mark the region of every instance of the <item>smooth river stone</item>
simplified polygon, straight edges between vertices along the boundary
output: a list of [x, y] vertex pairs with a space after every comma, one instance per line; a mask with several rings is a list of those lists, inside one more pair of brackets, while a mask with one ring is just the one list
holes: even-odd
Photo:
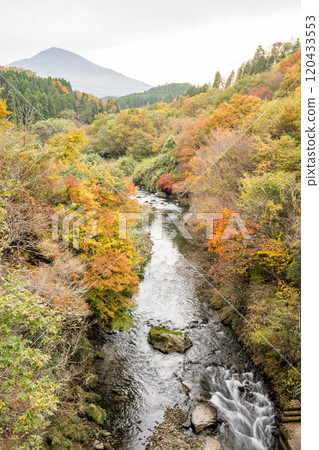
[[205, 450], [221, 450], [221, 446], [219, 442], [213, 437], [211, 436], [207, 436], [205, 440]]
[[195, 433], [199, 433], [208, 427], [215, 427], [217, 424], [217, 412], [216, 408], [212, 405], [208, 403], [199, 403], [194, 409], [191, 415], [191, 422], [193, 426]]

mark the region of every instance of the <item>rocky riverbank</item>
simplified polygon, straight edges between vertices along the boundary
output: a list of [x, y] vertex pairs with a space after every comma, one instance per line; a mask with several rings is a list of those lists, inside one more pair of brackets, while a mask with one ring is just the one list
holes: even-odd
[[[168, 450], [172, 449], [187, 450], [199, 449], [212, 450], [222, 450], [221, 445], [212, 433], [217, 424], [217, 411], [211, 404], [204, 402], [200, 402], [193, 408], [191, 413], [183, 411], [180, 407], [167, 408], [163, 421], [156, 429], [146, 448], [149, 450]], [[192, 429], [198, 435], [194, 436]]]
[[84, 363], [82, 372], [78, 374], [76, 381], [73, 386], [66, 394], [59, 406], [58, 410], [52, 419], [46, 433], [45, 448], [55, 450], [68, 449], [112, 449], [113, 440], [110, 432], [105, 427], [105, 423], [107, 416], [107, 412], [98, 404], [101, 400], [101, 396], [95, 392], [98, 380], [94, 365], [95, 360], [104, 358], [103, 352], [95, 352], [93, 347], [87, 337], [82, 337], [82, 359]]
[[157, 427], [149, 443], [146, 447], [149, 450], [155, 450], [180, 449], [186, 450], [201, 449], [205, 448], [204, 442], [192, 436], [186, 432], [188, 415], [184, 412], [183, 412], [181, 408], [176, 407], [174, 408], [168, 408], [165, 414], [163, 422]]

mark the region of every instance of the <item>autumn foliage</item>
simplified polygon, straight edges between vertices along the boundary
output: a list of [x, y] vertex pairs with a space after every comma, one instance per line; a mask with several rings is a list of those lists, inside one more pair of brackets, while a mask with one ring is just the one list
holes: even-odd
[[0, 101], [0, 258], [1, 317], [0, 322], [1, 352], [0, 371], [2, 382], [0, 392], [1, 427], [0, 446], [18, 448], [24, 443], [27, 448], [41, 448], [49, 417], [57, 410], [60, 402], [65, 405], [66, 397], [74, 382], [82, 377], [87, 365], [92, 363], [92, 349], [81, 359], [89, 317], [95, 316], [103, 328], [123, 327], [138, 288], [140, 256], [136, 246], [136, 240], [128, 229], [127, 239], [119, 239], [119, 213], [124, 212], [138, 212], [138, 203], [133, 197], [136, 191], [131, 181], [107, 165], [101, 158], [92, 165], [81, 152], [88, 141], [83, 129], [69, 128], [67, 132], [53, 136], [44, 144], [28, 132], [15, 129], [7, 119], [8, 111], [4, 102]]
[[[183, 178], [175, 187], [180, 194], [186, 193], [192, 211], [220, 212], [223, 218], [215, 221], [213, 235], [208, 242], [208, 249], [213, 255], [211, 275], [214, 284], [224, 298], [232, 304], [233, 309], [214, 292], [212, 296], [212, 305], [226, 322], [235, 328], [243, 343], [253, 350], [256, 363], [261, 365], [264, 371], [274, 379], [279, 392], [288, 397], [292, 394], [291, 386], [300, 382], [299, 370], [300, 360], [300, 338], [298, 312], [300, 300], [300, 78], [300, 53], [296, 51], [264, 74], [255, 77], [255, 86], [252, 78], [244, 77], [234, 84], [232, 95], [219, 105], [209, 114], [192, 119], [178, 138], [178, 154]], [[236, 212], [244, 221], [247, 233], [244, 237], [235, 227], [233, 232], [226, 233], [231, 217]], [[297, 369], [293, 369], [279, 354], [284, 355]], [[241, 86], [242, 92], [235, 92], [237, 86]], [[276, 351], [267, 342], [275, 343]]]
[[169, 194], [173, 191], [172, 190], [174, 183], [175, 180], [173, 176], [169, 174], [165, 174], [167, 175], [161, 175], [158, 181], [158, 185], [165, 193]]
[[[276, 43], [268, 54], [259, 46], [253, 58], [240, 67], [235, 80], [233, 71], [225, 83], [220, 73], [214, 83], [190, 88], [187, 93], [169, 103], [163, 102], [142, 108], [120, 109], [118, 100], [110, 99], [106, 104], [87, 94], [75, 92], [65, 80], [40, 79], [33, 74], [6, 69], [6, 77], [15, 80], [28, 99], [28, 85], [35, 89], [35, 105], [47, 122], [35, 117], [6, 86], [2, 92], [8, 103], [0, 99], [0, 332], [1, 342], [0, 374], [1, 448], [43, 448], [49, 416], [70, 411], [70, 392], [83, 376], [83, 371], [90, 363], [90, 345], [85, 335], [89, 323], [97, 323], [106, 330], [126, 328], [137, 292], [143, 258], [138, 241], [129, 223], [126, 239], [120, 239], [119, 214], [139, 212], [136, 185], [153, 192], [161, 190], [177, 198], [194, 213], [221, 213], [208, 239], [199, 225], [190, 224], [206, 252], [205, 268], [209, 278], [207, 295], [221, 320], [235, 330], [242, 344], [249, 349], [255, 362], [272, 381], [281, 398], [291, 398], [293, 387], [299, 385], [300, 351], [299, 311], [300, 307], [300, 56], [297, 43]], [[245, 227], [244, 234], [238, 227], [238, 216]], [[41, 92], [45, 86], [49, 95]]]

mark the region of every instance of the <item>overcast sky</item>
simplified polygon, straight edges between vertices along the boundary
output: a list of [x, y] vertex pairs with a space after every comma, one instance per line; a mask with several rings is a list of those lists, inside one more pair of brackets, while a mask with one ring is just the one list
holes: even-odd
[[102, 66], [116, 70], [126, 75], [154, 85], [170, 82], [181, 82], [188, 81], [196, 84], [211, 81], [216, 70], [220, 70], [224, 76], [252, 56], [256, 47], [260, 44], [267, 48], [275, 41], [286, 41], [300, 36], [300, 2], [296, 0], [54, 0], [0, 0], [1, 16], [0, 37], [1, 41], [0, 56], [0, 65], [4, 65], [16, 60], [30, 57], [41, 51], [51, 47], [58, 47], [75, 52]]

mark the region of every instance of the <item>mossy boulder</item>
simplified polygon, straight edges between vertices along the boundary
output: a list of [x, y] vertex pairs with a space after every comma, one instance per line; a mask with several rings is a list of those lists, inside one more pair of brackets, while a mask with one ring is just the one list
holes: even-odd
[[90, 373], [85, 376], [84, 381], [85, 386], [94, 389], [96, 387], [98, 380], [98, 376], [95, 374]]
[[82, 363], [86, 363], [89, 361], [93, 361], [94, 355], [94, 349], [92, 344], [88, 338], [84, 336], [82, 336], [79, 341], [78, 348], [78, 349], [73, 358], [75, 362]]
[[77, 400], [81, 400], [85, 401], [85, 398], [86, 394], [84, 390], [79, 385], [75, 385], [70, 391], [68, 391], [67, 395], [69, 400], [73, 401]]
[[97, 351], [94, 356], [95, 359], [105, 359], [105, 356], [103, 352], [101, 351]]
[[86, 427], [81, 424], [75, 425], [77, 424], [69, 424], [64, 428], [63, 432], [64, 436], [72, 441], [82, 442], [86, 442], [88, 438]]
[[100, 407], [92, 403], [88, 405], [87, 405], [85, 409], [85, 412], [89, 420], [93, 421], [99, 425], [103, 425], [106, 419], [106, 411]]
[[76, 442], [83, 443], [88, 441], [92, 434], [92, 425], [89, 426], [77, 416], [77, 411], [69, 409], [66, 413], [60, 413], [55, 415], [50, 425], [47, 436], [47, 440], [50, 445], [50, 448], [59, 449], [70, 448], [74, 448], [73, 444]]
[[48, 444], [49, 444], [51, 449], [56, 450], [71, 449], [72, 447], [72, 442], [68, 439], [64, 437], [62, 433], [57, 432], [53, 435], [48, 435], [47, 440]]
[[166, 354], [168, 353], [177, 352], [183, 353], [189, 348], [193, 345], [190, 339], [187, 334], [180, 331], [174, 331], [167, 329], [163, 327], [153, 327], [149, 330], [148, 337], [148, 342], [155, 348]]
[[128, 396], [124, 395], [117, 395], [113, 397], [113, 400], [119, 402], [124, 402], [128, 400]]
[[85, 400], [90, 403], [94, 403], [98, 402], [102, 400], [102, 396], [94, 392], [85, 392]]
[[[87, 392], [88, 391], [84, 391], [84, 389], [77, 385], [68, 393], [68, 399], [72, 401], [76, 400], [77, 401], [92, 403], [95, 403], [101, 401], [102, 399], [101, 395], [91, 391]], [[94, 379], [93, 383], [96, 380]], [[90, 379], [89, 382], [90, 384]]]
[[111, 435], [112, 434], [108, 431], [103, 429], [102, 428], [99, 432], [101, 436], [106, 437], [110, 437]]
[[228, 306], [224, 306], [224, 307], [217, 311], [220, 319], [223, 324], [226, 325], [231, 325], [232, 321], [233, 313], [232, 308]]

